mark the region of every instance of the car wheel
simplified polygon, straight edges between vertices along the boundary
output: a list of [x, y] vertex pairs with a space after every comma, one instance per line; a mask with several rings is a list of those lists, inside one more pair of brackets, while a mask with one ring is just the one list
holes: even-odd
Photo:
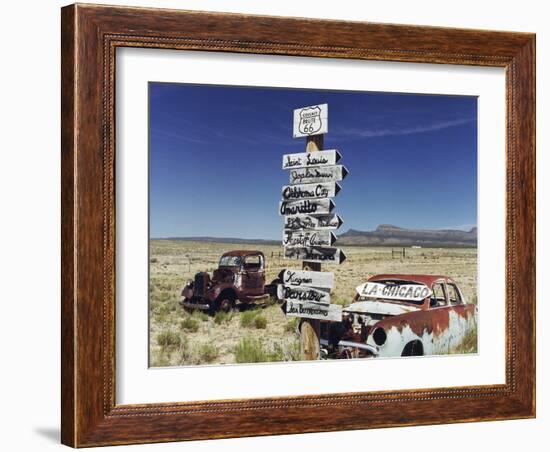
[[220, 311], [228, 313], [229, 312], [234, 309], [235, 304], [234, 300], [228, 297], [222, 297], [217, 304], [217, 310]]

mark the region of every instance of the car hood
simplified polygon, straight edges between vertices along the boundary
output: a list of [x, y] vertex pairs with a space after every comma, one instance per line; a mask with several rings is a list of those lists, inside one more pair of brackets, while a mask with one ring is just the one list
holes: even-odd
[[390, 316], [403, 314], [419, 310], [419, 307], [407, 304], [376, 300], [372, 300], [368, 301], [356, 301], [342, 310], [345, 312], [351, 312], [365, 314], [370, 314], [390, 315]]

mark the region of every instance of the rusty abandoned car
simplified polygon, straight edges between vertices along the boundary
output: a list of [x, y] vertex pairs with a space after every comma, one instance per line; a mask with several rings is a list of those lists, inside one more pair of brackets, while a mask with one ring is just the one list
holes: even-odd
[[356, 294], [352, 303], [344, 308], [342, 322], [322, 324], [322, 342], [326, 352], [338, 358], [390, 357], [447, 354], [460, 347], [465, 339], [476, 330], [477, 320], [477, 306], [466, 301], [458, 285], [450, 277], [434, 275], [383, 274], [370, 277], [367, 281], [356, 288]]
[[181, 293], [182, 297], [180, 303], [187, 311], [196, 309], [205, 310], [213, 314], [218, 311], [228, 312], [236, 307], [236, 303], [249, 304], [264, 301], [276, 293], [276, 286], [272, 284], [265, 285], [265, 258], [262, 252], [249, 250], [237, 250], [224, 253], [221, 257], [217, 268], [213, 273], [212, 277], [206, 272], [200, 272], [195, 275], [194, 279], [186, 284]]

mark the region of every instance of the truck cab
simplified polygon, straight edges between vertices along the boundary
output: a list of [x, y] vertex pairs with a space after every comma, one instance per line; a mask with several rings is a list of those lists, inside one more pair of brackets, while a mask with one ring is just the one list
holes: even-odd
[[270, 296], [266, 293], [265, 274], [265, 258], [263, 252], [252, 250], [234, 250], [223, 254], [219, 260], [218, 267], [211, 276], [206, 272], [200, 272], [195, 275], [194, 280], [188, 282], [183, 289], [180, 303], [186, 310], [200, 309], [214, 313], [220, 310], [227, 312], [234, 308], [237, 302], [248, 304], [263, 300]]

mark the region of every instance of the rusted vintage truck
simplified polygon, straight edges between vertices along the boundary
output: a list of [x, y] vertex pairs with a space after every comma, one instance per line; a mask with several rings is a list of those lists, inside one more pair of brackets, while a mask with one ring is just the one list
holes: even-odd
[[263, 301], [276, 294], [276, 284], [265, 284], [265, 258], [263, 252], [251, 250], [235, 250], [222, 254], [218, 266], [211, 277], [207, 272], [200, 272], [195, 275], [194, 280], [188, 282], [181, 292], [182, 298], [180, 302], [184, 309], [189, 310], [199, 309], [214, 313], [218, 311], [223, 311], [227, 312], [235, 308], [237, 302], [248, 304]]
[[343, 310], [343, 321], [336, 323], [323, 323], [321, 343], [340, 358], [385, 357], [431, 355], [449, 353], [461, 346], [466, 338], [472, 338], [477, 326], [477, 305], [467, 302], [457, 283], [447, 276], [435, 275], [401, 274], [381, 274], [369, 278], [367, 282], [357, 287], [354, 301]]

